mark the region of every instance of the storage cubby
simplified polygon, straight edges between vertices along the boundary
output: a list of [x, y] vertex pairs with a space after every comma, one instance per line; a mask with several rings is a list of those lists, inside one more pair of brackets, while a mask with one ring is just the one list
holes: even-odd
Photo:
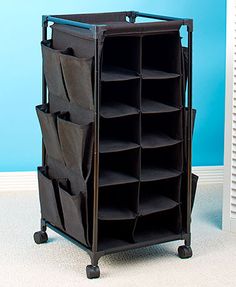
[[100, 188], [99, 193], [100, 198], [99, 201], [99, 220], [117, 220], [134, 219], [136, 216], [138, 208], [138, 183], [130, 183], [130, 184], [110, 186]]
[[183, 163], [183, 157], [182, 144], [178, 144], [178, 145], [156, 149], [148, 149], [142, 150], [141, 159], [141, 182], [159, 180], [172, 178], [177, 176], [182, 173]]
[[139, 147], [139, 118], [138, 114], [133, 116], [129, 116], [120, 118], [105, 119], [101, 118], [100, 123], [101, 128], [100, 129], [100, 153], [116, 152], [124, 150], [133, 149]]
[[183, 106], [183, 101], [181, 92], [180, 87], [180, 78], [173, 78], [175, 79], [154, 80], [156, 79], [148, 80], [143, 80], [142, 83], [142, 102], [141, 100], [142, 113], [164, 113], [176, 111]]
[[173, 178], [163, 180], [147, 182], [142, 182], [140, 185], [139, 208], [139, 215], [146, 215], [171, 209], [178, 205], [180, 202], [180, 192], [181, 176], [177, 176]]
[[133, 241], [133, 229], [135, 224], [135, 220], [131, 219], [129, 220], [123, 220], [107, 221], [99, 220], [98, 239], [98, 250], [100, 251], [107, 250], [115, 248], [124, 246], [132, 243]]
[[142, 74], [144, 79], [151, 78], [158, 78], [162, 79], [169, 78], [175, 78], [180, 76], [181, 70], [181, 44], [180, 37], [178, 32], [170, 33], [160, 33], [160, 34], [144, 36], [142, 43]]
[[168, 241], [175, 234], [180, 233], [181, 229], [181, 212], [179, 206], [172, 208], [172, 209], [143, 216], [139, 216], [134, 234], [134, 240], [137, 242], [141, 242], [147, 240], [151, 241], [152, 240], [159, 239], [164, 241]]
[[139, 79], [133, 79], [135, 80], [126, 81], [110, 82], [106, 82], [102, 84], [101, 95], [101, 102], [100, 115], [104, 118], [122, 117], [123, 116], [137, 114], [139, 113], [140, 102], [139, 97], [140, 99], [140, 93], [139, 91], [140, 83]]
[[142, 148], [155, 148], [175, 145], [179, 143], [183, 140], [182, 115], [182, 111], [177, 111], [179, 112], [156, 114], [146, 114], [142, 116], [142, 121], [141, 144]]
[[137, 78], [140, 71], [140, 62], [136, 60], [140, 54], [140, 37], [128, 36], [120, 36], [116, 37], [107, 37], [104, 42], [103, 52], [102, 57], [103, 62], [102, 67], [102, 81], [115, 81], [128, 80], [133, 78]]
[[113, 153], [105, 153], [100, 155], [100, 187], [105, 186], [122, 184], [129, 183], [137, 182], [139, 177], [139, 170], [140, 154], [138, 148], [133, 150]]

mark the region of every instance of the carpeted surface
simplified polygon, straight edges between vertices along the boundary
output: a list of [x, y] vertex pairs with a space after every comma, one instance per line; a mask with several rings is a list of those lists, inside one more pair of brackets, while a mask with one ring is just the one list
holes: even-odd
[[13, 192], [0, 194], [0, 231], [0, 287], [16, 287], [61, 286], [65, 287], [78, 286], [127, 287], [146, 286], [170, 287], [187, 286], [202, 286], [225, 287], [236, 286], [236, 235], [224, 232], [221, 229], [222, 185], [201, 185], [198, 189], [193, 215], [192, 236], [192, 245], [194, 256], [189, 260], [180, 260], [177, 255], [177, 249], [181, 242], [174, 242], [131, 251], [123, 252], [101, 258], [99, 264], [101, 271], [100, 279], [90, 280], [86, 279], [85, 266], [90, 263], [89, 257], [84, 251], [51, 231], [47, 231], [50, 238], [49, 243], [42, 245], [36, 245], [32, 237], [33, 233], [39, 229], [39, 206], [36, 192], [25, 192], [20, 194]]

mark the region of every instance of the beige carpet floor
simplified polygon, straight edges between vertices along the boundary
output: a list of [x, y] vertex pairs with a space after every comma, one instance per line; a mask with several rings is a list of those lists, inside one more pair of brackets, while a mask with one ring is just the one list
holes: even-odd
[[33, 287], [60, 286], [66, 287], [76, 286], [85, 287], [89, 286], [116, 287], [156, 286], [161, 287], [195, 286], [230, 287], [236, 287], [236, 235], [221, 231], [222, 185], [201, 185], [198, 189], [193, 215], [192, 236], [192, 245], [194, 256], [189, 260], [180, 260], [177, 255], [177, 249], [181, 242], [174, 242], [131, 251], [123, 252], [103, 257], [100, 261], [101, 277], [95, 280], [87, 280], [84, 267], [90, 262], [88, 255], [76, 246], [49, 230], [48, 232], [50, 239], [48, 243], [43, 245], [36, 245], [32, 238], [33, 232], [39, 229], [39, 210], [37, 193], [28, 191], [21, 193], [12, 192], [0, 194], [0, 287]]

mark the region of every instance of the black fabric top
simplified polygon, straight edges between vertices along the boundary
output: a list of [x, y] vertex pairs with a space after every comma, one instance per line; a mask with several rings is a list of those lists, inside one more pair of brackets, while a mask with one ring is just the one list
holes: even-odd
[[[165, 31], [178, 31], [183, 23], [184, 25], [184, 20], [168, 21], [145, 22], [143, 23], [130, 23], [127, 19], [127, 17], [131, 16], [132, 12], [116, 12], [114, 13], [79, 14], [65, 15], [55, 15], [52, 17], [73, 21], [96, 25], [98, 34], [98, 37], [104, 34], [104, 36], [116, 35], [129, 34], [129, 33], [136, 34], [147, 34]], [[76, 27], [64, 25], [57, 25], [56, 29], [62, 29], [68, 33], [69, 31], [73, 36], [89, 38], [94, 38], [92, 31], [87, 30]]]

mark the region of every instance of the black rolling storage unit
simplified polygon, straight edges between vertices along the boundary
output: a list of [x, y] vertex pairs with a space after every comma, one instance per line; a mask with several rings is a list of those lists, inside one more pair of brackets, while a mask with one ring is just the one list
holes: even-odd
[[[184, 245], [179, 247], [178, 251], [180, 258], [188, 258], [192, 256], [190, 227], [192, 206], [198, 177], [191, 174], [191, 153], [193, 124], [195, 113], [192, 107], [192, 20], [151, 15], [132, 11], [111, 13], [51, 16], [43, 16], [43, 39], [42, 43], [43, 67], [42, 104], [36, 107], [43, 137], [43, 164], [38, 169], [39, 191], [41, 210], [41, 231], [34, 233], [34, 239], [37, 244], [47, 242], [46, 228], [49, 227], [85, 249], [91, 257], [91, 263], [86, 269], [88, 278], [96, 278], [100, 275], [98, 261], [101, 256], [120, 251], [176, 240], [184, 240]], [[182, 47], [180, 33], [181, 26], [185, 26], [189, 47]], [[136, 17], [152, 18], [155, 22], [136, 23]], [[51, 40], [47, 36], [48, 22], [53, 22]]]

